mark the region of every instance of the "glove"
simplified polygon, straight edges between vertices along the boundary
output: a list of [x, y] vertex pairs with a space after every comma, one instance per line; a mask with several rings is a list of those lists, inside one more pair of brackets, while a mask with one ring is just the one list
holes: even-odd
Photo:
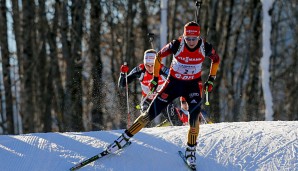
[[121, 65], [120, 71], [123, 73], [127, 73], [129, 69], [130, 68], [126, 65]]
[[217, 76], [211, 76], [211, 74], [208, 78], [208, 79], [204, 84], [204, 90], [208, 90], [206, 91], [211, 92], [213, 88], [213, 83], [216, 77]]
[[154, 75], [154, 77], [151, 81], [149, 85], [149, 88], [151, 92], [157, 91], [156, 90], [158, 86], [158, 77], [155, 77]]

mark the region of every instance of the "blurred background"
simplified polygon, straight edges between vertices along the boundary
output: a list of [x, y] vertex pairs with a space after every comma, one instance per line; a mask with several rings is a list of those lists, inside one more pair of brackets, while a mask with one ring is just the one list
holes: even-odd
[[[0, 134], [17, 134], [37, 132], [54, 132], [122, 129], [126, 128], [127, 116], [126, 94], [124, 90], [117, 87], [120, 66], [126, 61], [131, 69], [143, 62], [143, 52], [152, 47], [146, 34], [154, 33], [154, 46], [157, 51], [168, 42], [182, 35], [184, 24], [192, 20], [196, 21], [197, 1], [187, 0], [116, 0], [0, 0], [0, 92], [1, 96], [0, 115]], [[296, 101], [298, 97], [298, 68], [297, 64], [298, 56], [296, 52], [298, 43], [297, 25], [298, 15], [298, 1], [271, 0], [268, 8], [264, 8], [265, 3], [258, 0], [203, 0], [199, 13], [199, 23], [201, 27], [201, 36], [214, 46], [221, 59], [221, 63], [215, 83], [215, 87], [209, 98], [211, 106], [203, 106], [214, 122], [226, 122], [276, 120], [298, 120], [298, 106]], [[129, 95], [130, 113], [132, 121], [139, 115], [139, 111], [134, 107], [139, 103], [141, 90], [138, 81], [129, 85]], [[270, 75], [262, 75], [262, 66], [261, 61], [265, 51], [269, 51], [269, 59], [268, 65]], [[272, 117], [265, 117], [266, 109], [264, 90], [268, 90], [272, 97], [268, 99], [272, 104]], [[203, 81], [205, 81], [209, 73], [210, 60], [204, 61]], [[269, 87], [262, 87], [262, 78], [269, 78]], [[169, 67], [172, 57], [168, 56], [163, 63]], [[265, 44], [263, 34], [269, 35], [270, 42]], [[269, 22], [265, 22], [264, 15], [270, 16]]]

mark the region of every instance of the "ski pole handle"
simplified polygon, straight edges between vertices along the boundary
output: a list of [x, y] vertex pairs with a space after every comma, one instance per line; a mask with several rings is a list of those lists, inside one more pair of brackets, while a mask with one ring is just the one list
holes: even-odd
[[205, 105], [209, 106], [210, 105], [208, 97], [208, 87], [206, 87], [205, 93], [206, 97], [206, 100]]

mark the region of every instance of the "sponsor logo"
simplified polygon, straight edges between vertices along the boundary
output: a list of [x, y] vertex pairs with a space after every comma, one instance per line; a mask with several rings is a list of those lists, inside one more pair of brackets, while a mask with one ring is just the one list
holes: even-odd
[[189, 103], [196, 104], [198, 102], [194, 99]]
[[201, 61], [203, 59], [200, 57], [196, 58], [184, 57], [179, 57], [181, 56], [177, 57], [177, 59], [185, 61], [186, 63], [191, 62]]
[[190, 80], [194, 79], [194, 78], [193, 74], [192, 76], [188, 76], [186, 75], [181, 78], [184, 80]]
[[190, 34], [193, 33], [197, 33], [199, 31], [195, 30], [186, 30], [186, 32]]
[[192, 98], [196, 96], [200, 96], [200, 94], [198, 93], [191, 93], [190, 92], [189, 97]]
[[175, 74], [175, 77], [179, 79], [188, 80], [193, 80], [195, 78], [194, 75], [187, 75]]

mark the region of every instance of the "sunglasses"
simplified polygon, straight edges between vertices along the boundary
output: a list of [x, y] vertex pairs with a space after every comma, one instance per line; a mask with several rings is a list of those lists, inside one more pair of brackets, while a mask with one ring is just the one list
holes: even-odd
[[153, 65], [145, 64], [145, 66], [149, 67], [153, 67]]
[[188, 41], [195, 41], [199, 39], [199, 37], [185, 37], [185, 40]]

